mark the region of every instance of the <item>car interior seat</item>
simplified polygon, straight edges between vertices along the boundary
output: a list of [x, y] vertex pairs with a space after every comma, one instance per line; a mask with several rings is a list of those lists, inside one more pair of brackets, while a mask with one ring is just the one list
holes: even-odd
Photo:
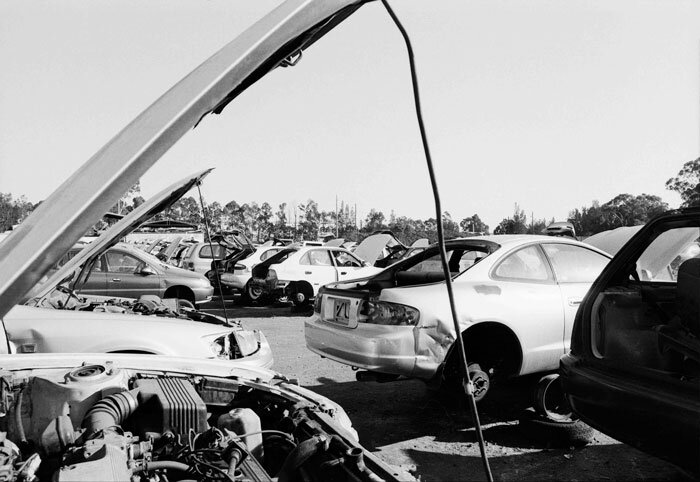
[[677, 277], [676, 298], [677, 316], [670, 324], [658, 327], [660, 349], [663, 351], [667, 349], [672, 350], [700, 363], [700, 258], [691, 258], [682, 263], [679, 268]]

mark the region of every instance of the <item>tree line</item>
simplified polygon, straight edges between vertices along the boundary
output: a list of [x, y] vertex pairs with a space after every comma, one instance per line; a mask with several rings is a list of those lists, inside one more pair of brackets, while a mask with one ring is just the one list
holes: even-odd
[[[319, 209], [318, 203], [310, 198], [306, 203], [293, 206], [283, 203], [274, 208], [269, 202], [240, 203], [231, 201], [223, 205], [216, 201], [206, 205], [203, 212], [196, 197], [190, 196], [181, 199], [165, 212], [156, 216], [155, 220], [172, 219], [186, 222], [202, 228], [206, 220], [212, 232], [241, 228], [254, 240], [262, 240], [273, 237], [311, 240], [336, 235], [347, 240], [358, 240], [378, 230], [390, 230], [407, 245], [422, 237], [435, 243], [437, 223], [435, 217], [424, 220], [395, 215], [392, 210], [388, 218], [380, 211], [371, 209], [364, 219], [358, 219], [353, 205], [341, 201], [338, 210], [328, 211]], [[634, 195], [623, 193], [602, 204], [594, 200], [591, 205], [571, 210], [566, 221], [572, 222], [579, 238], [617, 227], [642, 224], [670, 208], [659, 196], [647, 194]], [[700, 158], [684, 163], [678, 174], [665, 182], [666, 188], [679, 194], [682, 200], [681, 208], [700, 206]], [[553, 220], [529, 218], [516, 202], [513, 214], [503, 219], [493, 230], [494, 234], [512, 234], [539, 233]], [[0, 193], [0, 233], [20, 222], [36, 207], [23, 196], [15, 199], [11, 194]], [[475, 214], [459, 221], [453, 220], [449, 212], [444, 212], [442, 216], [445, 236], [449, 238], [474, 234], [490, 234], [489, 227]], [[114, 207], [111, 211], [126, 214], [144, 202], [138, 182]], [[105, 221], [100, 221], [94, 228], [98, 230], [104, 227]]]

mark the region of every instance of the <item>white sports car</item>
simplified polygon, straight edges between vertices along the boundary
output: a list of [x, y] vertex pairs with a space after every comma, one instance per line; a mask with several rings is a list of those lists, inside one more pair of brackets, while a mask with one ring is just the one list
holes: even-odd
[[[492, 377], [519, 375], [556, 369], [560, 358], [568, 349], [575, 313], [584, 295], [610, 258], [605, 252], [579, 242], [557, 237], [526, 235], [501, 235], [453, 240], [446, 242], [460, 327], [478, 400], [486, 395]], [[450, 383], [458, 378], [456, 339], [438, 249], [433, 246], [366, 279], [331, 284], [321, 288], [316, 299], [314, 315], [304, 323], [307, 347], [322, 356], [355, 367], [374, 372], [373, 376], [384, 378], [403, 376]]]

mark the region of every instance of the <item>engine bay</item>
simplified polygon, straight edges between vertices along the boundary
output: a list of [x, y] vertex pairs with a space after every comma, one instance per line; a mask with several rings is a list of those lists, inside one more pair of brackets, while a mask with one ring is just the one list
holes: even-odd
[[0, 481], [146, 481], [155, 482], [205, 480], [245, 481], [336, 480], [382, 480], [371, 460], [365, 465], [365, 451], [343, 430], [328, 422], [328, 409], [295, 395], [293, 388], [229, 378], [178, 375], [122, 369], [107, 363], [78, 366], [72, 369], [29, 370], [0, 373]]

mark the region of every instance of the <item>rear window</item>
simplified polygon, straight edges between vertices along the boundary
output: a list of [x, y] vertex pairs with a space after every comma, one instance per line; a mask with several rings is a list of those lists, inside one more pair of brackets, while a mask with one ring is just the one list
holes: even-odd
[[[199, 252], [199, 257], [205, 259], [212, 259], [212, 246], [208, 245], [204, 245]], [[226, 254], [226, 250], [223, 246], [216, 244], [218, 245], [213, 245], [215, 255], [217, 259], [221, 259], [225, 258]]]

